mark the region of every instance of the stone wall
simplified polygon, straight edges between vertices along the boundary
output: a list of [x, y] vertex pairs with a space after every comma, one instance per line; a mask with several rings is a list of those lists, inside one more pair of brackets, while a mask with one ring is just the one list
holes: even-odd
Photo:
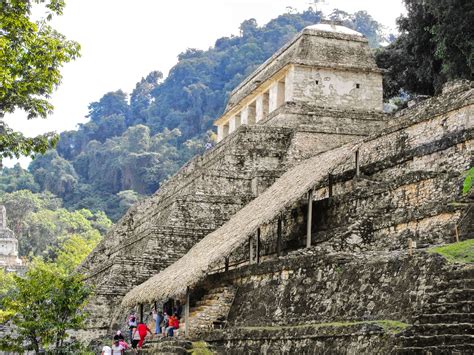
[[[207, 286], [212, 288], [224, 285], [236, 288], [236, 295], [229, 314], [227, 329], [215, 330], [206, 335], [205, 339], [214, 346], [218, 353], [275, 354], [309, 353], [326, 354], [358, 354], [393, 353], [394, 348], [400, 345], [400, 333], [417, 321], [432, 300], [432, 295], [464, 270], [463, 266], [449, 263], [441, 256], [420, 251], [411, 256], [405, 252], [328, 253], [314, 248], [300, 251], [279, 259], [271, 260], [209, 277]], [[456, 302], [454, 298], [444, 302]]]
[[347, 71], [295, 65], [292, 69], [287, 77], [286, 85], [291, 85], [287, 90], [288, 95], [285, 101], [305, 102], [324, 107], [329, 107], [343, 109], [366, 110], [382, 111], [383, 107], [382, 77], [381, 73], [366, 72], [360, 71]]
[[347, 354], [351, 355], [368, 354], [389, 354], [392, 348], [393, 335], [387, 332], [381, 325], [370, 323], [360, 323], [362, 324], [326, 326], [313, 325], [292, 327], [267, 327], [246, 329], [241, 328], [220, 332], [215, 332], [206, 339], [210, 343], [217, 354], [276, 354], [280, 355], [301, 354]]
[[445, 280], [452, 267], [441, 257], [420, 252], [411, 257], [405, 251], [393, 252], [330, 253], [313, 248], [309, 250], [302, 250], [278, 259], [269, 260], [257, 265], [251, 265], [213, 276], [209, 280], [217, 285], [230, 284], [237, 288], [237, 293], [228, 318], [229, 326], [260, 326], [351, 321], [395, 320], [410, 323], [426, 302], [423, 291]]

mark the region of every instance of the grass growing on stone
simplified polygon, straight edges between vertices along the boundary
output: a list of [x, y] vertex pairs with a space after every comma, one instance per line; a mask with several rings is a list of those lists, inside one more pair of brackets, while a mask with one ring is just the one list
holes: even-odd
[[409, 325], [409, 324], [398, 321], [390, 320], [382, 320], [373, 322], [382, 326], [386, 332], [393, 334], [399, 333], [400, 332], [406, 329]]
[[430, 248], [428, 251], [432, 253], [437, 253], [445, 257], [448, 261], [452, 262], [461, 263], [474, 263], [474, 239], [467, 240], [443, 246]]
[[192, 342], [193, 348], [188, 351], [190, 354], [197, 355], [213, 355], [214, 353], [208, 348], [208, 344], [206, 342], [202, 341], [198, 341], [198, 342]]
[[344, 327], [356, 325], [371, 324], [376, 324], [380, 326], [388, 333], [395, 334], [400, 332], [407, 328], [410, 325], [399, 321], [389, 320], [375, 320], [373, 321], [356, 321], [338, 322], [316, 323], [299, 324], [295, 325], [281, 326], [239, 327], [242, 329], [249, 330], [266, 330], [270, 331], [272, 330], [295, 329], [306, 328], [310, 327], [314, 328], [335, 327]]

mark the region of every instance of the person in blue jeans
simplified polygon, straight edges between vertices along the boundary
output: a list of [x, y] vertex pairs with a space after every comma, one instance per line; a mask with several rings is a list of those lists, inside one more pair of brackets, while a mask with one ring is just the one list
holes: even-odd
[[160, 310], [158, 313], [152, 315], [155, 321], [155, 334], [157, 335], [162, 333], [161, 326], [161, 324], [163, 320], [163, 314]]

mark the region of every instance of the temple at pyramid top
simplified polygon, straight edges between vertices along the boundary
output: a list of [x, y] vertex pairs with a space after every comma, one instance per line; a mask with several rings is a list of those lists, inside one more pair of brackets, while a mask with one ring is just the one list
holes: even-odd
[[307, 103], [325, 109], [374, 111], [383, 112], [382, 70], [377, 67], [372, 51], [368, 44], [368, 40], [360, 33], [343, 26], [329, 23], [323, 23], [306, 27], [291, 41], [284, 46], [246, 78], [231, 93], [224, 114], [214, 122], [218, 129], [218, 142], [241, 126], [262, 123], [267, 116], [288, 102]]

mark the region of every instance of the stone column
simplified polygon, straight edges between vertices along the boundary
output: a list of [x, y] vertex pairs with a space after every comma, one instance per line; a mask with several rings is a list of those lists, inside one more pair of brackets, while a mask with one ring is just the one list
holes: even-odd
[[253, 238], [251, 237], [249, 237], [249, 264], [253, 264], [254, 257], [254, 253]]
[[358, 177], [360, 174], [360, 152], [358, 148], [355, 153], [355, 164], [356, 176]]
[[248, 125], [248, 106], [247, 106], [243, 108], [240, 114], [241, 124], [244, 125]]
[[189, 317], [190, 311], [190, 291], [189, 287], [187, 287], [186, 294], [185, 312], [184, 317], [185, 315], [185, 337], [188, 338], [189, 338], [189, 332], [190, 324], [189, 326], [190, 321]]
[[269, 94], [270, 93], [266, 92], [257, 97], [256, 102], [256, 122], [258, 122], [265, 118], [268, 113], [269, 105]]
[[295, 76], [295, 68], [292, 66], [288, 71], [286, 74], [285, 79], [285, 88], [284, 101], [286, 102], [293, 101], [294, 86]]
[[223, 140], [224, 138], [224, 125], [220, 125], [218, 126], [217, 127], [217, 142], [219, 142]]
[[248, 124], [250, 125], [254, 125], [256, 122], [256, 104], [257, 103], [253, 102], [248, 106], [246, 108], [247, 112], [247, 116]]
[[232, 116], [229, 121], [229, 134], [235, 131], [237, 127], [236, 126], [236, 117], [234, 116]]
[[269, 108], [269, 112], [273, 111], [282, 105], [285, 101], [285, 83], [281, 81], [272, 84], [270, 88]]
[[269, 113], [275, 110], [278, 106], [277, 102], [278, 92], [278, 82], [274, 82], [271, 86], [269, 90]]
[[306, 246], [307, 248], [311, 247], [312, 239], [312, 213], [313, 195], [313, 191], [311, 188], [308, 193], [308, 201], [307, 220], [307, 237]]
[[284, 81], [279, 81], [278, 84], [278, 88], [277, 103], [278, 107], [282, 106], [285, 102], [286, 101], [285, 94], [285, 89], [286, 85]]
[[280, 216], [278, 217], [277, 232], [277, 247], [276, 245], [277, 252], [277, 256], [280, 256], [282, 251], [281, 249], [282, 239], [282, 217]]
[[257, 229], [257, 233], [256, 252], [256, 263], [258, 264], [260, 263], [260, 259], [261, 243], [261, 232], [260, 228]]

